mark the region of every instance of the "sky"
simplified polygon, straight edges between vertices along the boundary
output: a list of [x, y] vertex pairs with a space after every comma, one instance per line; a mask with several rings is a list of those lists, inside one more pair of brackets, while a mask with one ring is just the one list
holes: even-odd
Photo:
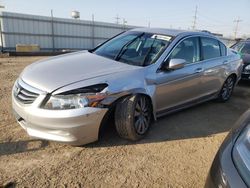
[[243, 35], [250, 36], [250, 0], [149, 0], [70, 0], [0, 0], [0, 5], [4, 5], [6, 8], [1, 10], [6, 11], [39, 15], [49, 16], [52, 8], [55, 17], [70, 18], [71, 14], [71, 11], [76, 10], [80, 12], [80, 19], [87, 20], [91, 20], [93, 14], [96, 21], [112, 22], [116, 22], [115, 18], [116, 16], [120, 17], [120, 24], [125, 19], [128, 25], [157, 27], [183, 29], [192, 29], [196, 7], [197, 5], [197, 10], [196, 29], [201, 30], [208, 30], [212, 32], [221, 33], [227, 37], [234, 36], [236, 25], [235, 20], [239, 19], [240, 20], [238, 28], [237, 37], [241, 37]]

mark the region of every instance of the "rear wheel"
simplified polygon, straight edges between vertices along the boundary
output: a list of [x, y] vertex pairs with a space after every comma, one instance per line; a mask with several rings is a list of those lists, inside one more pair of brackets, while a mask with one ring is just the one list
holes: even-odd
[[115, 114], [115, 123], [116, 129], [119, 135], [123, 138], [129, 139], [132, 140], [137, 140], [143, 137], [147, 132], [150, 126], [151, 122], [152, 114], [152, 110], [150, 102], [146, 96], [142, 95], [132, 95], [134, 96], [129, 96], [123, 99], [117, 104]]
[[235, 84], [236, 79], [235, 78], [234, 76], [229, 76], [231, 77], [228, 77], [226, 81], [224, 83], [221, 90], [219, 95], [218, 98], [219, 101], [224, 102], [229, 100], [232, 94]]

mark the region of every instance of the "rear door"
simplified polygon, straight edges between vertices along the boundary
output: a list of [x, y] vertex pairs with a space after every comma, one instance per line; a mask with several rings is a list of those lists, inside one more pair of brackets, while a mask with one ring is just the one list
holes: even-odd
[[224, 81], [225, 70], [225, 66], [228, 62], [227, 54], [226, 53], [227, 49], [224, 44], [223, 44], [219, 41], [216, 39], [208, 37], [201, 37], [201, 48], [204, 72], [203, 71], [202, 78], [201, 91], [204, 96], [216, 93], [220, 90], [222, 85]]

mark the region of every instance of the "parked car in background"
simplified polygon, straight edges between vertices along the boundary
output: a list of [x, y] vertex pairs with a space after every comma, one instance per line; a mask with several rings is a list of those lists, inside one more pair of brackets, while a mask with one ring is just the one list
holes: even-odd
[[216, 155], [209, 173], [207, 179], [205, 187], [208, 188], [224, 188], [228, 187], [233, 188], [245, 188], [250, 187], [250, 110], [242, 115], [225, 139]]
[[250, 39], [246, 39], [248, 40], [242, 40], [233, 45], [231, 48], [237, 51], [241, 54], [243, 60], [244, 66], [243, 64], [242, 79], [245, 80], [250, 80]]
[[221, 101], [227, 101], [231, 96], [235, 85], [240, 78], [242, 67], [242, 61], [239, 55], [232, 52], [218, 39], [209, 33], [147, 28], [140, 28], [125, 32], [109, 40], [92, 50], [73, 53], [50, 58], [35, 63], [25, 68], [14, 85], [12, 97], [13, 110], [19, 124], [32, 136], [40, 138], [68, 143], [74, 145], [80, 145], [96, 141], [105, 118], [110, 112], [114, 111], [115, 123], [117, 131], [121, 137], [132, 140], [138, 140], [146, 134], [152, 121], [159, 117], [215, 98]]

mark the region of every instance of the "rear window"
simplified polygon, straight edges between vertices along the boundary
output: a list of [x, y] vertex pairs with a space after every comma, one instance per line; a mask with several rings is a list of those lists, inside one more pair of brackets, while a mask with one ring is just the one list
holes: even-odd
[[219, 42], [218, 40], [210, 38], [206, 38], [202, 37], [201, 40], [203, 54], [203, 58], [204, 60], [220, 57], [221, 55], [220, 47]]
[[227, 54], [227, 49], [225, 45], [223, 43], [219, 42], [221, 51], [221, 56], [226, 56]]

